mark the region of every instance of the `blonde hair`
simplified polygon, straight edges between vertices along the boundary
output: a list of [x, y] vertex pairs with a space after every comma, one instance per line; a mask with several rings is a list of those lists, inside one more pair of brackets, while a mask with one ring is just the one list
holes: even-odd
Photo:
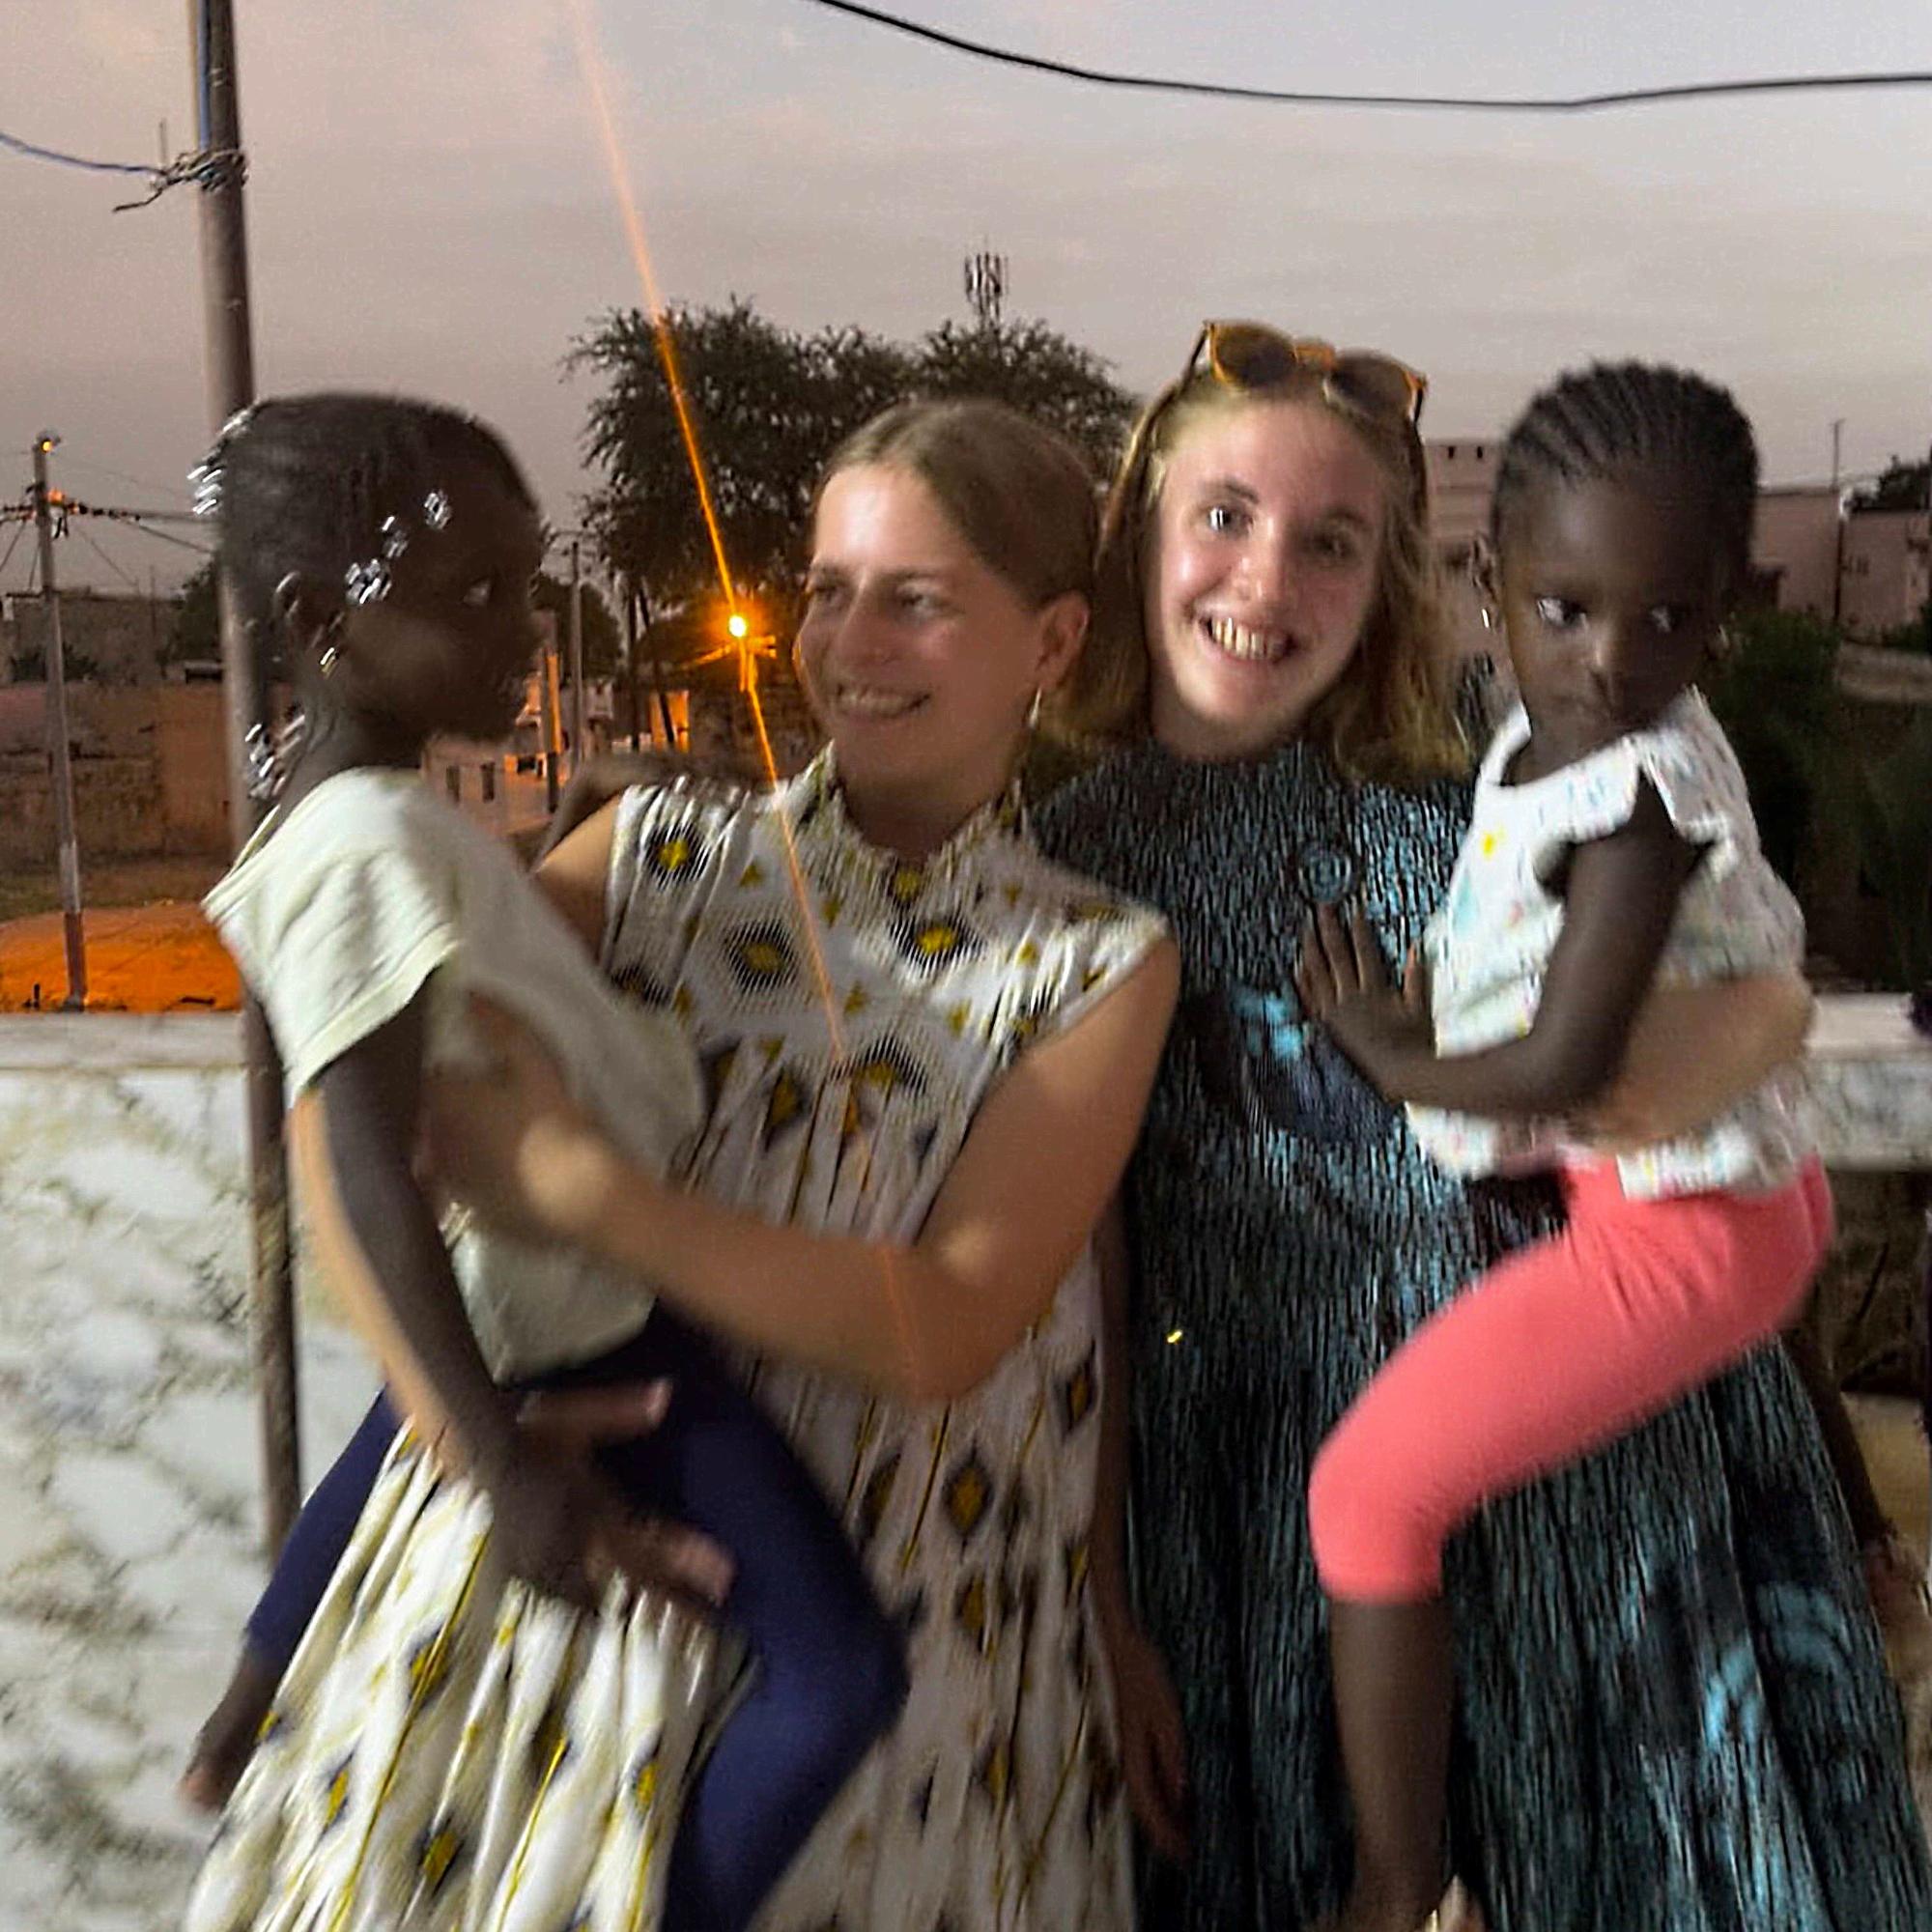
[[[984, 399], [925, 399], [897, 404], [864, 424], [834, 452], [820, 479], [812, 509], [834, 476], [855, 468], [877, 467], [906, 471], [923, 482], [975, 554], [1033, 610], [1071, 593], [1092, 605], [1099, 511], [1097, 483], [1086, 460], [1070, 441], [1007, 405]], [[1107, 683], [1110, 670], [1091, 635], [1060, 687], [1043, 698], [1041, 727], [1062, 727], [1064, 720], [1093, 707], [1094, 687]]]
[[1201, 371], [1155, 398], [1137, 424], [1106, 504], [1096, 563], [1094, 653], [1112, 675], [1094, 690], [1095, 702], [1072, 722], [1090, 734], [1121, 742], [1150, 732], [1150, 654], [1146, 629], [1147, 538], [1173, 456], [1197, 427], [1259, 404], [1290, 402], [1321, 408], [1344, 422], [1381, 470], [1385, 486], [1374, 599], [1355, 649], [1334, 686], [1314, 705], [1301, 731], [1349, 778], [1411, 785], [1468, 769], [1469, 753], [1443, 679], [1450, 651], [1438, 570], [1429, 532], [1422, 449], [1414, 429], [1341, 408], [1327, 397], [1320, 372], [1296, 369], [1281, 382], [1249, 390]]

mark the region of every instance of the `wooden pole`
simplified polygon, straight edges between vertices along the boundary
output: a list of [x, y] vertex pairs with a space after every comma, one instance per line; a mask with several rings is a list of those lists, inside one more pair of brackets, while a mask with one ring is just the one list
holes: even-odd
[[[300, 1501], [295, 1304], [289, 1222], [282, 1070], [264, 1015], [251, 998], [243, 1009], [245, 1108], [249, 1168], [252, 1328], [259, 1397], [266, 1542], [271, 1551], [280, 1549]], [[221, 161], [203, 181], [200, 201], [200, 242], [204, 294], [207, 405], [212, 433], [255, 399], [244, 199], [245, 164], [242, 153], [232, 0], [188, 0], [187, 11], [200, 151]], [[251, 731], [271, 734], [270, 692], [232, 583], [222, 571], [218, 590], [229, 769], [231, 839], [238, 850], [256, 827], [262, 810], [248, 794], [246, 748]]]
[[71, 732], [66, 695], [64, 636], [52, 539], [47, 457], [59, 439], [45, 430], [36, 435], [33, 450], [33, 499], [39, 548], [44, 625], [45, 730], [56, 830], [68, 984], [64, 1009], [79, 1010], [85, 1008], [87, 986], [77, 835], [71, 751]]

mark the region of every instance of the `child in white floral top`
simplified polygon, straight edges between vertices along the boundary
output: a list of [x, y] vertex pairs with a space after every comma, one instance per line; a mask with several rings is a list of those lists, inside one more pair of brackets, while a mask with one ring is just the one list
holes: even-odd
[[1608, 1086], [1651, 986], [1801, 967], [1804, 933], [1796, 903], [1763, 860], [1738, 763], [1694, 684], [1746, 576], [1758, 465], [1750, 427], [1725, 391], [1676, 370], [1623, 364], [1566, 378], [1535, 400], [1505, 444], [1480, 573], [1488, 621], [1504, 631], [1521, 700], [1483, 763], [1471, 829], [1427, 947], [1431, 1001], [1388, 987], [1369, 934], [1323, 910], [1304, 953], [1302, 999], [1384, 1095], [1406, 1102], [1424, 1149], [1459, 1175], [1558, 1166], [1570, 1209], [1566, 1232], [1503, 1263], [1416, 1333], [1378, 1375], [1325, 1442], [1309, 1485], [1310, 1536], [1330, 1608], [1338, 1723], [1358, 1831], [1347, 1932], [1404, 1932], [1443, 1919], [1443, 1815], [1453, 1687], [1451, 1632], [1439, 1579], [1444, 1541], [1485, 1502], [1620, 1435], [1782, 1327], [1799, 1306], [1830, 1236], [1830, 1195], [1785, 1081], [1766, 1085], [1704, 1132], [1605, 1161], [1574, 1145], [1561, 1122]]

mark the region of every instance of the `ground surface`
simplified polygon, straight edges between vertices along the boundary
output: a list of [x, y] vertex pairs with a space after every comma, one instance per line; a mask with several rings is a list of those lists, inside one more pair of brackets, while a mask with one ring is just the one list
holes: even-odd
[[[234, 1008], [240, 1004], [240, 983], [235, 968], [200, 912], [198, 901], [223, 869], [217, 858], [161, 858], [108, 863], [85, 872], [82, 928], [87, 973], [87, 1009], [146, 1012]], [[50, 877], [0, 873], [0, 1012], [60, 1008], [68, 995], [64, 928], [56, 884]]]

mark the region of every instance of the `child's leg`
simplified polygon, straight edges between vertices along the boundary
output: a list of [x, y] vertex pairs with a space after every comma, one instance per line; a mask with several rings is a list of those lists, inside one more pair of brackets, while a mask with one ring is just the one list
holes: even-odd
[[[621, 1350], [621, 1375], [670, 1376], [673, 1389], [666, 1419], [649, 1438], [601, 1451], [600, 1460], [638, 1506], [675, 1516], [720, 1540], [732, 1557], [736, 1575], [723, 1613], [746, 1634], [758, 1668], [688, 1794], [668, 1877], [666, 1918], [681, 1932], [735, 1932], [746, 1925], [867, 1749], [894, 1723], [906, 1691], [901, 1648], [831, 1509], [769, 1419], [698, 1336], [662, 1307], [653, 1312], [638, 1352]], [[597, 1367], [603, 1380], [620, 1360], [609, 1357]]]
[[1413, 1927], [1440, 1892], [1444, 1774], [1452, 1695], [1447, 1613], [1439, 1599], [1441, 1547], [1481, 1503], [1607, 1440], [1776, 1330], [1802, 1296], [1823, 1248], [1816, 1203], [1806, 1184], [1763, 1197], [1707, 1195], [1662, 1202], [1625, 1202], [1611, 1168], [1571, 1177], [1571, 1224], [1564, 1234], [1508, 1260], [1424, 1326], [1387, 1363], [1322, 1446], [1310, 1482], [1310, 1532], [1318, 1568], [1330, 1598], [1338, 1720], [1358, 1827], [1355, 1925]]
[[298, 1647], [355, 1528], [400, 1424], [385, 1394], [379, 1394], [341, 1454], [307, 1497], [275, 1562], [269, 1581], [246, 1624], [246, 1643], [251, 1653], [280, 1678]]
[[267, 1586], [247, 1621], [242, 1650], [223, 1695], [198, 1734], [181, 1789], [190, 1802], [213, 1810], [222, 1806], [244, 1767], [281, 1679], [324, 1596], [375, 1483], [399, 1424], [385, 1397], [379, 1395], [347, 1446], [305, 1501], [277, 1558]]

